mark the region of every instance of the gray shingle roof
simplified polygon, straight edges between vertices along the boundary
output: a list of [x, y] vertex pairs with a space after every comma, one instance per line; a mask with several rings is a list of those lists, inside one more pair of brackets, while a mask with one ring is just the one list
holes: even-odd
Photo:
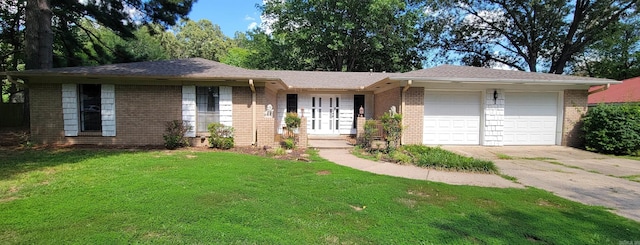
[[463, 66], [446, 65], [442, 65], [437, 67], [413, 71], [400, 74], [395, 74], [389, 78], [395, 80], [423, 80], [427, 81], [431, 80], [442, 81], [491, 82], [530, 82], [547, 83], [552, 82], [563, 83], [568, 83], [572, 82], [601, 84], [604, 83], [616, 83], [617, 81], [613, 80], [596, 78], [575, 76], [544, 73], [518, 71], [510, 70], [503, 70], [487, 68]]
[[562, 83], [593, 84], [620, 83], [613, 80], [553, 74], [502, 70], [473, 67], [446, 65], [403, 73], [338, 72], [304, 71], [251, 70], [232, 66], [200, 58], [193, 58], [189, 59], [139, 62], [86, 67], [72, 67], [41, 70], [32, 70], [6, 73], [19, 78], [33, 76], [96, 76], [119, 77], [187, 78], [198, 79], [251, 79], [280, 80], [292, 88], [309, 89], [360, 89], [386, 79], [396, 80], [433, 81], [489, 82], [508, 83]]
[[42, 70], [29, 70], [21, 72], [18, 74], [31, 75], [29, 74], [48, 75], [54, 74], [59, 75], [113, 76], [147, 77], [176, 77], [199, 78], [262, 78], [259, 73], [254, 70], [245, 69], [216, 62], [200, 58], [189, 58], [191, 59], [168, 60], [127, 63], [96, 66], [58, 68]]
[[309, 71], [277, 71], [261, 71], [265, 76], [278, 77], [286, 84], [294, 88], [321, 89], [360, 89], [379, 81], [389, 77], [390, 73], [350, 72]]

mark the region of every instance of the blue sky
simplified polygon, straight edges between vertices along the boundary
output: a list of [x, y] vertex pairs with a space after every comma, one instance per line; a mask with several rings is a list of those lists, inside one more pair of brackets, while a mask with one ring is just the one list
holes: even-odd
[[262, 4], [262, 0], [199, 0], [193, 5], [192, 10], [188, 17], [192, 20], [197, 21], [201, 19], [208, 19], [213, 23], [219, 25], [224, 34], [230, 37], [233, 37], [236, 31], [243, 32], [247, 31], [251, 25], [260, 25], [260, 11], [256, 8], [256, 4]]

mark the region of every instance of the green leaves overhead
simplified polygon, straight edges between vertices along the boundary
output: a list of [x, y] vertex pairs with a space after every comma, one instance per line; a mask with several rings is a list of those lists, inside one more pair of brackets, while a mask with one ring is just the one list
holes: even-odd
[[339, 71], [367, 71], [371, 69], [378, 71], [404, 71], [421, 66], [421, 57], [419, 47], [421, 40], [421, 34], [417, 28], [420, 19], [421, 11], [417, 8], [412, 7], [407, 1], [393, 0], [367, 0], [359, 1], [337, 0], [293, 0], [291, 1], [266, 1], [262, 8], [263, 14], [270, 23], [268, 29], [272, 31], [273, 38], [282, 46], [294, 50], [299, 49], [295, 55], [300, 56], [294, 58], [305, 62], [304, 69], [317, 69]]
[[179, 48], [182, 53], [176, 54], [178, 58], [199, 57], [217, 61], [226, 54], [227, 50], [231, 48], [231, 39], [223, 34], [219, 26], [214, 24], [208, 20], [200, 20], [197, 22], [183, 20], [180, 24], [174, 28], [176, 32], [176, 37], [179, 43], [183, 45], [182, 47], [170, 47], [173, 48]]

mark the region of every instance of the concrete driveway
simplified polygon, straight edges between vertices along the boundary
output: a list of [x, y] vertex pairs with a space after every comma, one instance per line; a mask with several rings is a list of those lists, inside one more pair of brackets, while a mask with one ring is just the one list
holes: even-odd
[[445, 146], [444, 148], [465, 155], [494, 161], [499, 168], [501, 173], [518, 178], [519, 183], [549, 191], [559, 196], [575, 201], [590, 205], [596, 205], [611, 208], [613, 212], [640, 222], [640, 183], [626, 179], [635, 176], [634, 180], [640, 180], [640, 161], [622, 159], [561, 146], [516, 146], [494, 147], [468, 146]]

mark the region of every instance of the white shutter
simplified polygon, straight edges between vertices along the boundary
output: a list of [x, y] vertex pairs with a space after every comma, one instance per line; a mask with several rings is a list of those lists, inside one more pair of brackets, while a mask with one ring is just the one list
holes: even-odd
[[339, 107], [339, 130], [340, 134], [350, 134], [355, 133], [355, 129], [352, 133], [353, 126], [354, 114], [353, 108], [354, 106], [354, 99], [352, 94], [345, 95], [339, 96], [340, 100]]
[[185, 136], [190, 137], [196, 137], [196, 87], [193, 85], [186, 85], [182, 87], [182, 119], [187, 125], [191, 126], [191, 130], [186, 132]]
[[219, 95], [220, 123], [224, 125], [229, 127], [233, 126], [232, 124], [233, 120], [232, 113], [233, 109], [232, 96], [232, 87], [226, 86], [219, 86]]
[[101, 84], [101, 108], [102, 130], [102, 136], [116, 136], [115, 103], [115, 86], [112, 84]]
[[78, 114], [78, 93], [76, 84], [62, 84], [62, 105], [64, 125], [64, 136], [78, 136], [79, 127]]

